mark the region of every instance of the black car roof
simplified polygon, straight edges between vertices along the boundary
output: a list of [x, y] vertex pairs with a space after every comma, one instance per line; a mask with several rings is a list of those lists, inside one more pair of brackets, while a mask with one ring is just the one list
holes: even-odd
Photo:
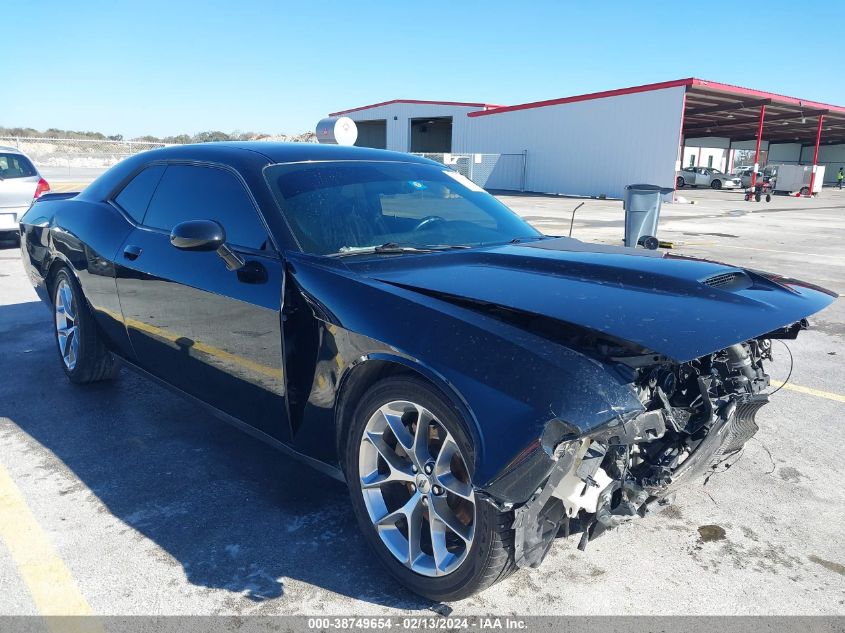
[[101, 175], [80, 194], [80, 198], [99, 201], [104, 200], [119, 186], [144, 165], [157, 161], [206, 161], [226, 164], [241, 170], [259, 170], [266, 164], [293, 162], [342, 160], [362, 160], [408, 162], [437, 165], [434, 161], [410, 154], [376, 149], [311, 143], [291, 143], [252, 141], [230, 141], [226, 142], [214, 142], [168, 146], [139, 153], [125, 159]]
[[427, 159], [404, 153], [377, 149], [302, 142], [294, 143], [254, 141], [229, 141], [170, 146], [154, 151], [157, 158], [165, 159], [170, 156], [174, 158], [182, 158], [194, 151], [199, 151], [205, 158], [212, 154], [218, 154], [222, 157], [243, 151], [255, 152], [264, 156], [271, 162], [287, 162], [335, 160], [379, 160], [428, 163]]

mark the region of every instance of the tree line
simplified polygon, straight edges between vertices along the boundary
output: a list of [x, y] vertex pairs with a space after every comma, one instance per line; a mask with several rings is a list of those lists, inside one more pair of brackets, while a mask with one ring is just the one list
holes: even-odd
[[100, 132], [67, 130], [52, 128], [42, 131], [27, 127], [6, 127], [0, 126], [0, 136], [7, 136], [27, 138], [37, 138], [41, 137], [85, 140], [134, 141], [161, 143], [174, 143], [178, 144], [228, 141], [263, 140], [267, 139], [306, 142], [313, 142], [316, 138], [315, 134], [309, 131], [298, 135], [273, 135], [260, 133], [235, 131], [230, 133], [219, 131], [206, 131], [191, 135], [183, 134], [161, 137], [150, 135], [128, 138], [120, 134], [106, 135]]

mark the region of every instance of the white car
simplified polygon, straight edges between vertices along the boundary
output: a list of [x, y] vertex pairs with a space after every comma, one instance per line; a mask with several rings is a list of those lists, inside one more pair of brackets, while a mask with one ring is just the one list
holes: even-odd
[[687, 185], [692, 187], [705, 186], [715, 189], [728, 188], [741, 188], [742, 182], [739, 177], [731, 176], [711, 167], [687, 167], [680, 171], [676, 177], [676, 188], [682, 188]]
[[30, 159], [16, 148], [0, 146], [0, 239], [14, 239], [19, 243], [20, 237], [18, 220], [27, 211], [33, 200], [50, 190], [49, 184], [40, 174]]

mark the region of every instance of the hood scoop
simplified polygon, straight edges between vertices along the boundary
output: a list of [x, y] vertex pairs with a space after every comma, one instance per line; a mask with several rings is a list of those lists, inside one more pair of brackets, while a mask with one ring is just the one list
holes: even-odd
[[702, 283], [707, 286], [724, 290], [740, 290], [750, 288], [753, 283], [749, 276], [740, 270], [735, 270], [716, 274], [702, 280]]

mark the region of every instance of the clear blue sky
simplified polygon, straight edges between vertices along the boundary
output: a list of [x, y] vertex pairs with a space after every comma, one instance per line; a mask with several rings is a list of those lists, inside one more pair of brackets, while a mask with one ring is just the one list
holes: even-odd
[[210, 129], [294, 133], [312, 129], [317, 119], [330, 111], [396, 98], [480, 101], [510, 104], [693, 76], [835, 104], [845, 104], [841, 57], [845, 11], [833, 3], [785, 2], [587, 2], [496, 0], [318, 2], [179, 0], [5, 2], [0, 15], [5, 54], [0, 59], [0, 125], [78, 129], [125, 135], [193, 133]]

